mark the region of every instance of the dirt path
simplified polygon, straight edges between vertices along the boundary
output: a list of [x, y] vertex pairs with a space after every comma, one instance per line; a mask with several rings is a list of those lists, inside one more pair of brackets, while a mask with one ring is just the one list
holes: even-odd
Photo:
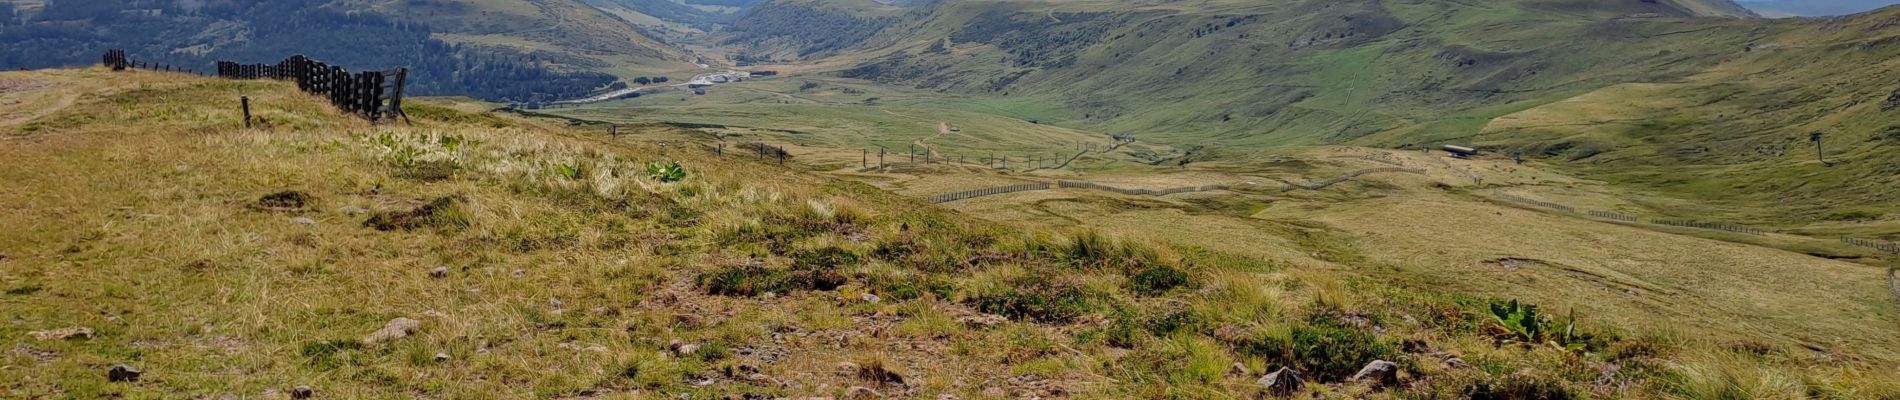
[[[9, 110], [0, 114], [0, 127], [14, 127], [49, 115], [69, 107], [75, 103], [81, 94], [76, 91], [65, 91], [55, 94], [53, 90], [61, 88], [61, 84], [47, 80], [0, 77], [0, 109]], [[56, 99], [48, 101], [52, 95], [57, 95]]]

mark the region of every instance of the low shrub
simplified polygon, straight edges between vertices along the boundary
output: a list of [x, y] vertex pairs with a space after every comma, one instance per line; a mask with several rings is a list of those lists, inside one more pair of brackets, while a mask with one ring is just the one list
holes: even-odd
[[752, 264], [726, 268], [702, 274], [695, 278], [696, 284], [710, 294], [728, 296], [756, 296], [769, 292], [784, 292], [791, 288], [791, 279], [784, 272], [758, 264]]
[[1393, 347], [1369, 332], [1327, 319], [1306, 324], [1293, 326], [1285, 337], [1273, 335], [1258, 335], [1243, 340], [1236, 345], [1236, 350], [1243, 354], [1266, 358], [1270, 364], [1288, 367], [1305, 374], [1321, 382], [1336, 382], [1345, 380], [1365, 365], [1375, 360], [1386, 359], [1395, 353]]
[[1135, 293], [1147, 296], [1154, 296], [1164, 294], [1174, 289], [1188, 284], [1190, 279], [1187, 273], [1173, 267], [1165, 265], [1149, 265], [1128, 278], [1127, 283], [1129, 290]]
[[877, 276], [867, 279], [866, 285], [871, 288], [878, 294], [891, 301], [906, 301], [920, 298], [927, 294], [942, 298], [949, 298], [955, 291], [955, 286], [949, 282], [922, 275], [906, 275], [897, 277], [883, 276]]
[[971, 300], [975, 306], [983, 312], [1001, 315], [1018, 320], [1024, 319], [1042, 322], [1061, 323], [1070, 321], [1084, 313], [1088, 306], [1088, 295], [1084, 290], [1076, 285], [1056, 282], [1041, 276], [1030, 276], [1011, 280], [1008, 285], [1009, 289], [1001, 292], [982, 295]]
[[1461, 394], [1463, 398], [1475, 400], [1566, 400], [1580, 397], [1560, 381], [1521, 374], [1512, 374], [1499, 379], [1489, 379], [1475, 382], [1465, 388]]
[[411, 230], [421, 228], [456, 229], [467, 227], [470, 223], [461, 207], [462, 199], [458, 196], [448, 196], [435, 199], [428, 203], [411, 210], [403, 211], [385, 211], [376, 213], [364, 222], [364, 226], [382, 231], [403, 230]]

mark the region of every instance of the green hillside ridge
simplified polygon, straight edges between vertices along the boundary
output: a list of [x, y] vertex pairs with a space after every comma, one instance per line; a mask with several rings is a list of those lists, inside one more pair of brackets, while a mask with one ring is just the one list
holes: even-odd
[[[1669, 82], [1617, 85], [1492, 120], [1473, 140], [1482, 145], [1555, 157], [1595, 176], [1719, 204], [1730, 221], [1838, 224], [1814, 230], [1815, 235], [1868, 233], [1852, 224], [1884, 218], [1900, 205], [1900, 198], [1891, 188], [1900, 181], [1900, 159], [1892, 156], [1900, 142], [1900, 84], [1893, 81], [1900, 69], [1893, 54], [1900, 53], [1900, 8], [1839, 19], [1787, 21], [1774, 26], [1772, 35], [1750, 42], [1747, 53], [1702, 73]], [[1810, 133], [1822, 133], [1827, 162], [1820, 161]]]

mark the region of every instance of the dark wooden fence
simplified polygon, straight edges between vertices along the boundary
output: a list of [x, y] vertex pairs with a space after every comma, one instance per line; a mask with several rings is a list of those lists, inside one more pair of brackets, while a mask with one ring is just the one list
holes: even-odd
[[114, 71], [137, 70], [144, 70], [170, 72], [197, 73], [192, 70], [167, 64], [133, 60], [123, 50], [110, 50], [103, 56], [102, 64]]
[[344, 111], [362, 116], [372, 121], [379, 121], [383, 119], [407, 118], [401, 107], [407, 69], [401, 67], [392, 70], [351, 73], [344, 68], [297, 55], [275, 64], [243, 64], [227, 61], [218, 62], [217, 76], [233, 79], [269, 79], [293, 81], [303, 91], [328, 98], [332, 104]]
[[[227, 61], [217, 62], [216, 76], [230, 79], [268, 79], [292, 81], [303, 91], [324, 97], [341, 110], [375, 121], [400, 118], [407, 122], [407, 116], [401, 106], [406, 80], [407, 68], [400, 68], [384, 71], [369, 71], [353, 73], [339, 66], [334, 66], [299, 55], [274, 64], [243, 64]], [[196, 72], [172, 66], [132, 60], [123, 50], [114, 49], [107, 52], [102, 59], [103, 65], [115, 71], [147, 69], [157, 71]]]

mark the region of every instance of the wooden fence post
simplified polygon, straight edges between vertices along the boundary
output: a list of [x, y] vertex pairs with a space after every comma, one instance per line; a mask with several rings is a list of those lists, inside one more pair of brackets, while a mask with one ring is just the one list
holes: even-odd
[[250, 102], [248, 96], [241, 96], [241, 104], [244, 120], [244, 125], [246, 129], [252, 128], [252, 120]]

